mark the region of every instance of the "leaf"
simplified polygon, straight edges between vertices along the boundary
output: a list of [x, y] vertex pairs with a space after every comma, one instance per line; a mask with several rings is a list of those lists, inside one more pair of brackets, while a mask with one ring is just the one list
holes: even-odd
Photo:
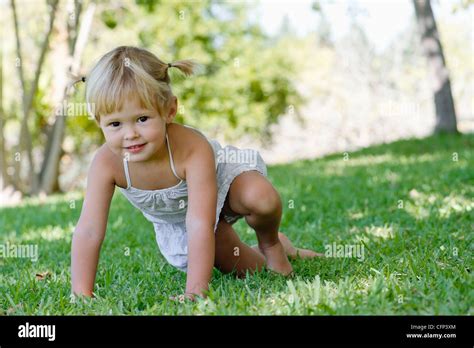
[[47, 271], [46, 272], [40, 273], [36, 273], [36, 279], [39, 280], [46, 280], [44, 279], [49, 278], [51, 277], [51, 273]]

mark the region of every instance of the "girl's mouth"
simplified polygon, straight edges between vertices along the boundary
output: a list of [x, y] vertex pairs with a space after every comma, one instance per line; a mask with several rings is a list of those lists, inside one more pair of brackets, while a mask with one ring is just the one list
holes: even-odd
[[143, 149], [146, 144], [145, 142], [145, 144], [130, 146], [131, 147], [126, 147], [126, 150], [131, 151], [129, 152], [135, 153], [139, 152]]

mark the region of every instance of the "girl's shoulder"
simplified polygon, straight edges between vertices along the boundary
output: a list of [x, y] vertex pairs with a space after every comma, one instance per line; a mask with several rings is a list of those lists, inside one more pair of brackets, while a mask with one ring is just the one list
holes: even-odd
[[191, 127], [174, 123], [168, 124], [168, 136], [174, 159], [174, 163], [178, 173], [181, 177], [186, 178], [186, 171], [187, 163], [195, 156], [200, 156], [200, 154], [204, 153], [208, 150], [212, 151], [212, 147], [205, 135], [198, 130]]
[[95, 154], [94, 159], [100, 164], [101, 170], [106, 175], [110, 176], [111, 180], [113, 180], [114, 184], [117, 185], [116, 173], [119, 173], [122, 169], [123, 163], [121, 158], [112, 152], [109, 148], [105, 142], [98, 149]]
[[167, 131], [169, 135], [174, 135], [178, 137], [179, 138], [185, 138], [188, 142], [193, 140], [200, 139], [206, 139], [206, 138], [202, 132], [197, 129], [187, 125], [184, 125], [176, 123], [170, 123], [167, 127]]
[[173, 151], [173, 155], [177, 157], [177, 159], [181, 158], [183, 160], [186, 158], [196, 149], [207, 144], [208, 144], [207, 138], [198, 130], [191, 127], [175, 123], [168, 124], [168, 136], [170, 141], [170, 145]]

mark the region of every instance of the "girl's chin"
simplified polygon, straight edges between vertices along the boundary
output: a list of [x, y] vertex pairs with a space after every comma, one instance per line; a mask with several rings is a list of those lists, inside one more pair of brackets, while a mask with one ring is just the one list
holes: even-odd
[[150, 151], [143, 151], [143, 150], [136, 153], [135, 153], [125, 150], [122, 154], [122, 158], [126, 158], [129, 162], [142, 162], [147, 161], [153, 157], [150, 153]]
[[123, 155], [122, 153], [122, 158], [126, 158], [131, 162], [138, 161], [142, 161], [149, 157], [148, 156], [148, 155], [143, 152], [135, 153], [130, 152], [128, 151], [124, 151]]
[[117, 151], [116, 154], [123, 158], [126, 158], [128, 161], [133, 162], [139, 162], [146, 161], [150, 159], [155, 158], [155, 155], [157, 152], [154, 146], [150, 143], [146, 143], [146, 144], [141, 150], [137, 151], [131, 151], [127, 149], [122, 148]]

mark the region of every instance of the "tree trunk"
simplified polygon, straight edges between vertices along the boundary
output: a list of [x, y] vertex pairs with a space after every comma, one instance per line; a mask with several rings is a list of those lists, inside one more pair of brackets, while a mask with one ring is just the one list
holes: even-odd
[[[85, 46], [92, 22], [95, 6], [94, 4], [90, 4], [87, 9], [79, 32], [78, 29], [80, 12], [75, 13], [75, 23], [74, 27], [68, 26], [67, 30], [61, 25], [59, 28], [59, 36], [55, 56], [58, 62], [67, 62], [67, 64], [56, 66], [55, 72], [57, 79], [56, 78], [55, 88], [57, 96], [53, 98], [56, 105], [67, 105], [70, 95], [72, 82], [66, 78], [68, 74], [74, 77], [79, 73], [82, 53]], [[60, 161], [63, 154], [62, 145], [65, 133], [67, 115], [55, 113], [55, 120], [48, 138], [48, 143], [45, 149], [43, 162], [40, 174], [40, 186], [39, 190], [48, 194], [55, 192], [60, 191], [59, 182], [59, 175]], [[76, 3], [75, 11], [81, 11], [82, 8]], [[74, 43], [72, 50], [69, 44]]]
[[[29, 168], [29, 175], [30, 183], [29, 194], [33, 194], [37, 193], [39, 186], [39, 182], [34, 163], [32, 151], [33, 151], [31, 136], [28, 126], [28, 119], [30, 115], [33, 102], [36, 92], [42, 68], [49, 45], [49, 41], [53, 28], [56, 15], [56, 11], [59, 0], [53, 0], [50, 4], [50, 18], [47, 32], [41, 47], [40, 55], [37, 63], [34, 77], [29, 90], [27, 91], [27, 85], [24, 77], [22, 63], [23, 65], [23, 57], [21, 47], [21, 43], [19, 31], [19, 23], [17, 15], [15, 0], [11, 0], [11, 6], [13, 14], [17, 52], [17, 56], [19, 60], [18, 71], [22, 87], [23, 98], [22, 102], [23, 110], [23, 116], [21, 124], [20, 135], [18, 146], [19, 152], [26, 148], [27, 157]], [[19, 170], [15, 175], [20, 175]]]
[[456, 117], [450, 82], [448, 69], [446, 67], [443, 51], [430, 1], [431, 0], [413, 0], [418, 26], [421, 36], [421, 42], [424, 53], [427, 58], [432, 80], [436, 113], [436, 123], [435, 132], [442, 132], [457, 133], [457, 126]]
[[7, 167], [5, 151], [4, 131], [4, 122], [5, 116], [3, 108], [3, 50], [4, 49], [0, 48], [0, 192], [9, 185], [9, 180], [6, 168]]
[[54, 106], [54, 110], [53, 125], [48, 125], [47, 134], [47, 143], [43, 151], [44, 156], [39, 175], [40, 182], [38, 191], [48, 194], [53, 193], [58, 186], [57, 182], [59, 173], [57, 171], [59, 161], [60, 161], [62, 149], [62, 141], [64, 136], [65, 120], [66, 114], [63, 113], [60, 106], [65, 98], [68, 83], [71, 81], [68, 75], [70, 65], [71, 55], [68, 44], [70, 32], [66, 29], [67, 15], [64, 8], [58, 11], [58, 21], [56, 22], [54, 39], [51, 44], [52, 48], [51, 54], [54, 56], [54, 63], [52, 69], [53, 80], [51, 89], [52, 93], [52, 102]]

